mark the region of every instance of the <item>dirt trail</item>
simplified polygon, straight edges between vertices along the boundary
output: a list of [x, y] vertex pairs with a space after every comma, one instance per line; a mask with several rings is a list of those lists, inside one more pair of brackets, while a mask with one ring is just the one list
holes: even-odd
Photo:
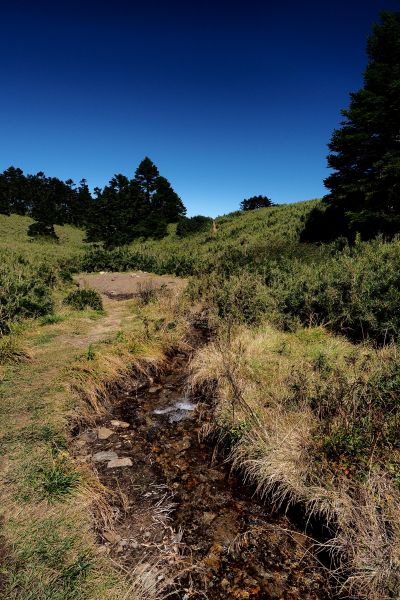
[[132, 389], [122, 390], [111, 416], [78, 436], [75, 445], [78, 460], [92, 463], [106, 486], [116, 492], [113, 508], [116, 518], [115, 531], [98, 531], [100, 549], [129, 572], [140, 562], [142, 570], [157, 561], [157, 576], [161, 582], [174, 575], [178, 590], [171, 597], [181, 600], [204, 598], [211, 600], [234, 599], [298, 599], [307, 600], [334, 598], [327, 575], [315, 555], [311, 541], [285, 517], [274, 514], [254, 499], [209, 444], [201, 440], [200, 432], [201, 426], [195, 399], [187, 397], [185, 390], [188, 356], [178, 353], [171, 360], [167, 371], [159, 375], [150, 386], [138, 391]]

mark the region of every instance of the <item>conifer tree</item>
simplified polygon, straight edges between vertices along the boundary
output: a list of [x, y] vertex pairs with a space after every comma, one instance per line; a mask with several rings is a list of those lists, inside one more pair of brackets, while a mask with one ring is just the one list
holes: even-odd
[[151, 201], [152, 197], [156, 190], [157, 182], [159, 176], [159, 172], [155, 164], [146, 156], [141, 162], [136, 170], [135, 175], [135, 180], [143, 192], [148, 206], [151, 207]]
[[155, 192], [152, 198], [152, 209], [159, 214], [161, 219], [163, 219], [168, 223], [177, 222], [180, 218], [186, 214], [186, 210], [181, 199], [180, 198], [173, 189], [169, 182], [166, 178], [159, 176], [157, 179]]
[[266, 196], [262, 195], [257, 195], [243, 200], [240, 205], [241, 210], [246, 211], [273, 206], [271, 199]]
[[26, 200], [26, 179], [21, 169], [11, 166], [2, 173], [0, 175], [0, 213], [5, 214], [15, 213], [17, 214], [24, 215], [28, 213], [28, 208]]
[[33, 236], [43, 236], [58, 239], [53, 225], [58, 224], [62, 225], [65, 221], [65, 215], [63, 203], [65, 196], [65, 184], [57, 178], [47, 178], [42, 171], [33, 176], [28, 177], [30, 191], [29, 202], [31, 206], [30, 214], [36, 222], [30, 225], [28, 229], [28, 235]]
[[375, 25], [367, 46], [369, 62], [364, 75], [364, 85], [362, 89], [352, 94], [349, 109], [341, 111], [345, 118], [340, 128], [334, 131], [329, 146], [328, 166], [335, 170], [324, 182], [330, 191], [323, 201], [323, 208], [313, 210], [302, 235], [304, 241], [325, 241], [344, 235], [353, 240], [358, 231], [365, 240], [379, 233], [391, 235], [400, 231], [400, 12], [382, 12], [380, 24]]

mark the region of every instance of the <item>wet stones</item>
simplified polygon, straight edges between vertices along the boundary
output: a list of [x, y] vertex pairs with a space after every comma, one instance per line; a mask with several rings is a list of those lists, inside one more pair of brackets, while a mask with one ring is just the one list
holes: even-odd
[[120, 542], [121, 538], [121, 536], [116, 533], [112, 531], [104, 531], [103, 534], [104, 539], [110, 543], [113, 544]]
[[116, 428], [125, 429], [130, 427], [130, 425], [128, 422], [116, 420], [111, 420], [111, 425]]
[[106, 451], [100, 451], [94, 454], [92, 458], [94, 462], [102, 462], [111, 461], [118, 458], [118, 455], [113, 451], [110, 450]]
[[132, 460], [128, 457], [119, 458], [117, 457], [118, 458], [114, 458], [107, 464], [107, 468], [129, 467], [133, 466]]
[[196, 405], [189, 401], [184, 398], [171, 405], [163, 408], [158, 408], [153, 411], [153, 414], [160, 416], [167, 416], [168, 420], [170, 424], [174, 423], [178, 423], [183, 420], [193, 417]]
[[112, 436], [114, 433], [114, 431], [105, 427], [99, 427], [97, 431], [97, 436], [99, 440], [105, 440]]

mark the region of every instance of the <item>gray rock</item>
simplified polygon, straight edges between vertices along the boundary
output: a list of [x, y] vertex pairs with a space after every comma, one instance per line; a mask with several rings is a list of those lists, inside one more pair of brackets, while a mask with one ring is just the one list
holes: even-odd
[[100, 427], [97, 431], [97, 435], [99, 440], [105, 440], [109, 438], [114, 432], [110, 429], [104, 427]]
[[111, 531], [105, 531], [104, 533], [103, 531], [103, 536], [106, 540], [112, 544], [115, 544], [121, 541], [121, 536], [115, 532]]
[[129, 428], [129, 423], [123, 421], [115, 420], [111, 420], [111, 424], [113, 427], [120, 428]]
[[110, 468], [129, 467], [133, 466], [132, 460], [127, 457], [123, 457], [125, 458], [114, 458], [107, 464], [107, 468]]
[[82, 434], [81, 438], [87, 442], [90, 443], [95, 441], [97, 437], [96, 432], [89, 430]]
[[115, 451], [108, 450], [110, 451], [102, 451], [98, 452], [93, 455], [93, 461], [98, 462], [104, 462], [119, 458]]

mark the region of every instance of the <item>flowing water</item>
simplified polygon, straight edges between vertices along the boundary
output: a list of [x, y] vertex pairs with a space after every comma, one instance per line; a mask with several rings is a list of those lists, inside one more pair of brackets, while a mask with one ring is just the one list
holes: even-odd
[[116, 493], [112, 503], [115, 519], [115, 531], [98, 530], [100, 551], [108, 554], [129, 573], [137, 563], [144, 570], [157, 563], [156, 576], [161, 583], [174, 576], [176, 589], [171, 598], [183, 600], [199, 598], [219, 599], [294, 599], [309, 600], [334, 598], [328, 575], [316, 554], [314, 542], [283, 515], [273, 512], [268, 506], [252, 496], [250, 491], [231, 470], [212, 444], [202, 439], [201, 426], [210, 415], [206, 410], [199, 419], [195, 400], [185, 395], [188, 356], [179, 354], [171, 359], [168, 370], [157, 378], [150, 386], [138, 391], [133, 388], [122, 391], [111, 416], [77, 438], [77, 452], [81, 460], [89, 462], [100, 452], [113, 452], [118, 456], [101, 454], [102, 459], [94, 463], [102, 482]]

